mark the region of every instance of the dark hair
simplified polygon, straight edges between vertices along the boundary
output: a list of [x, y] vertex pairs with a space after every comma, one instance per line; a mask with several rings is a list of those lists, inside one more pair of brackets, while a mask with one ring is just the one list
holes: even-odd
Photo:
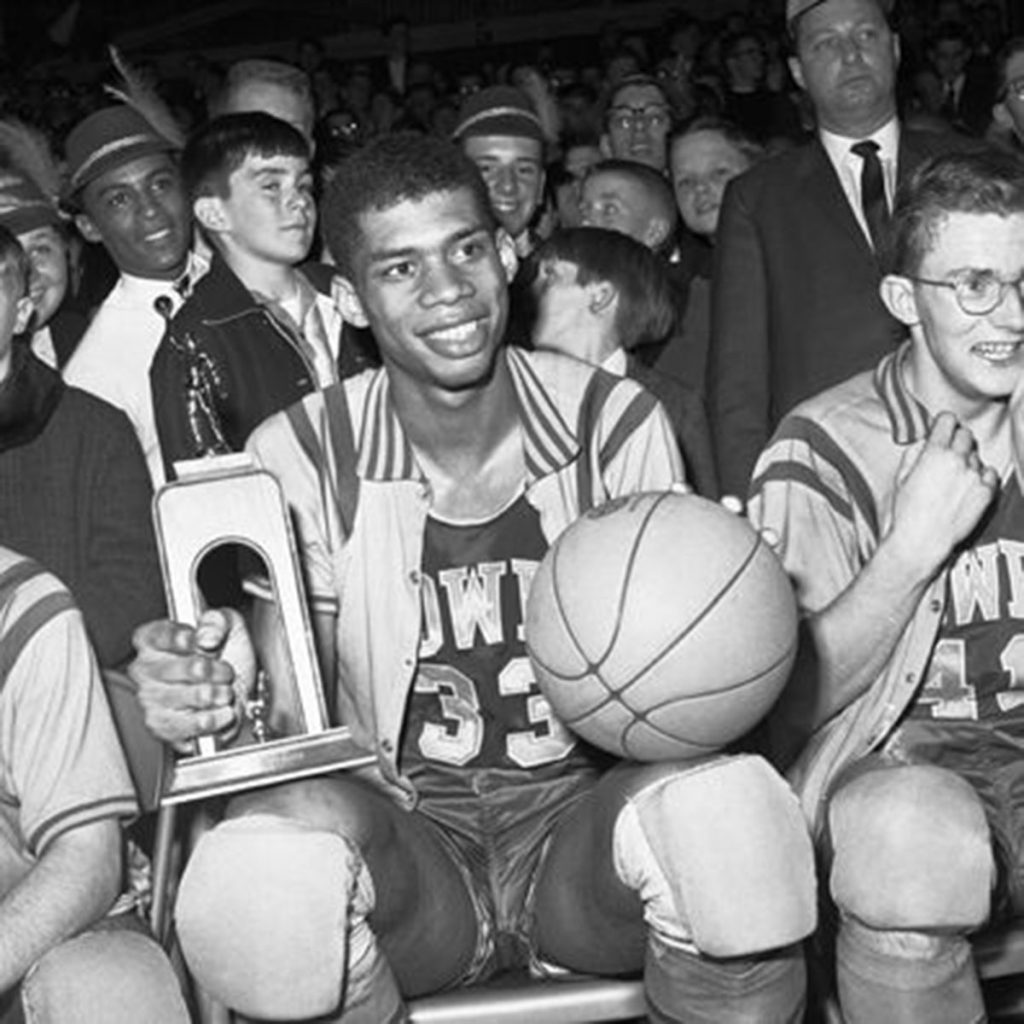
[[189, 139], [182, 154], [181, 171], [185, 188], [190, 201], [204, 195], [229, 196], [229, 177], [252, 155], [261, 157], [286, 156], [309, 159], [309, 147], [301, 134], [286, 122], [261, 111], [221, 115], [196, 131]]
[[531, 258], [538, 265], [545, 260], [562, 260], [577, 267], [577, 282], [584, 286], [594, 282], [609, 282], [620, 296], [615, 325], [620, 345], [627, 350], [665, 340], [676, 327], [676, 306], [668, 273], [663, 259], [641, 244], [623, 233], [595, 227], [581, 227], [560, 230], [541, 245]]
[[967, 26], [960, 22], [947, 20], [938, 24], [929, 34], [928, 43], [929, 50], [941, 42], [954, 41], [962, 43], [968, 49], [973, 49], [973, 37]]
[[993, 214], [1004, 217], [1024, 213], [1024, 159], [1016, 154], [993, 149], [947, 154], [930, 159], [920, 166], [898, 190], [892, 220], [883, 251], [883, 264], [889, 272], [899, 274], [916, 274], [933, 245], [944, 220], [950, 213]]
[[677, 217], [677, 210], [672, 189], [666, 178], [648, 165], [625, 159], [606, 159], [592, 166], [584, 179], [603, 173], [616, 174], [632, 182], [639, 187], [659, 206], [659, 211], [669, 222], [670, 230]]
[[15, 285], [17, 292], [16, 298], [20, 299], [26, 295], [28, 291], [30, 271], [30, 264], [28, 256], [15, 235], [5, 227], [0, 226], [0, 283], [11, 282]]
[[497, 223], [492, 212], [486, 187], [474, 163], [451, 141], [412, 132], [398, 132], [378, 137], [343, 161], [337, 168], [323, 198], [321, 220], [325, 241], [342, 274], [351, 277], [354, 271], [355, 257], [362, 240], [359, 217], [367, 211], [384, 211], [405, 200], [417, 201], [437, 193], [449, 193], [466, 189], [473, 195], [483, 222], [491, 230], [496, 229]]
[[657, 78], [645, 73], [638, 73], [626, 76], [619, 81], [609, 95], [606, 111], [606, 116], [615, 105], [617, 96], [625, 89], [632, 86], [649, 86], [655, 88], [661, 95], [664, 103], [671, 113], [673, 113], [672, 103], [669, 95], [666, 91], [665, 86]]
[[996, 81], [999, 98], [1004, 100], [1009, 85], [1007, 78], [1008, 68], [1011, 60], [1020, 53], [1024, 52], [1024, 35], [1010, 38], [1001, 48], [995, 59]]

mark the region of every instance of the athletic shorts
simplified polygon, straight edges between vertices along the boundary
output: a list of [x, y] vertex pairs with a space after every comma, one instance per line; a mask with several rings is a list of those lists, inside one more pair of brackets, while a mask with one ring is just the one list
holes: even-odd
[[886, 747], [887, 755], [901, 763], [928, 764], [955, 772], [970, 784], [982, 802], [993, 839], [993, 847], [998, 870], [997, 886], [993, 895], [993, 921], [1024, 915], [1024, 716], [1019, 714], [988, 721], [933, 721], [907, 720]]
[[551, 833], [599, 779], [599, 772], [585, 770], [539, 781], [528, 772], [503, 769], [462, 770], [433, 767], [414, 781], [420, 798], [414, 811], [427, 819], [463, 877], [476, 909], [478, 941], [472, 964], [460, 984], [478, 981], [502, 969], [527, 968], [543, 974], [533, 941], [533, 891]]

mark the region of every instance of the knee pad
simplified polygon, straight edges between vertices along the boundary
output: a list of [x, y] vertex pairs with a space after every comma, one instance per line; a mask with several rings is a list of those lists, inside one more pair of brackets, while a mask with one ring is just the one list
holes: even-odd
[[100, 1020], [106, 1024], [135, 1024], [140, 1020], [157, 1024], [187, 1024], [190, 1018], [176, 977], [164, 952], [152, 938], [133, 930], [118, 930], [101, 926], [58, 945], [38, 961], [24, 979], [21, 995], [27, 1021], [46, 1021], [52, 1024], [86, 1024]]
[[365, 918], [373, 903], [372, 881], [358, 851], [338, 834], [309, 828], [297, 820], [256, 813], [225, 821], [202, 836], [189, 858], [176, 901], [175, 919], [184, 956], [194, 977], [212, 996], [243, 1015], [278, 1020], [299, 1020], [328, 1014], [337, 1008], [344, 992], [351, 917]]
[[839, 790], [830, 803], [828, 819], [833, 855], [830, 883], [832, 898], [842, 911], [876, 930], [970, 929], [987, 920], [995, 871], [989, 830], [981, 802], [968, 783], [950, 771], [926, 765], [902, 765], [861, 774]]
[[813, 848], [798, 802], [789, 787], [761, 757], [741, 756], [718, 760], [664, 777], [632, 796], [619, 813], [613, 832], [613, 858], [619, 878], [642, 897], [647, 925], [668, 944], [688, 945], [711, 957], [748, 956], [788, 945], [807, 937], [817, 925]]

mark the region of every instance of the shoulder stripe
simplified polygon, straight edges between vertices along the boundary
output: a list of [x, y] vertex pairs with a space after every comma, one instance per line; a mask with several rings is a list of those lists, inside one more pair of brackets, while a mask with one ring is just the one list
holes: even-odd
[[318, 475], [322, 474], [325, 468], [324, 453], [317, 437], [304, 402], [298, 402], [293, 404], [286, 409], [286, 415], [298, 444], [313, 466]]
[[0, 574], [0, 611], [13, 596], [21, 585], [29, 580], [41, 575], [46, 571], [36, 562], [27, 558], [22, 558], [10, 566]]
[[60, 613], [73, 610], [75, 606], [70, 594], [62, 588], [40, 598], [21, 613], [0, 639], [0, 687], [2, 687], [25, 647], [40, 629]]
[[359, 479], [356, 469], [356, 453], [354, 435], [347, 398], [343, 384], [328, 387], [323, 393], [324, 407], [331, 441], [336, 477], [335, 495], [341, 522], [346, 537], [351, 535], [355, 519], [359, 489]]
[[46, 846], [61, 834], [72, 829], [92, 822], [109, 818], [122, 818], [134, 816], [139, 809], [134, 794], [126, 792], [122, 794], [107, 796], [101, 799], [69, 808], [39, 823], [26, 838], [27, 847], [38, 855], [44, 850]]
[[854, 518], [852, 505], [824, 483], [820, 476], [804, 464], [787, 461], [773, 463], [752, 482], [749, 496], [751, 500], [758, 497], [766, 484], [775, 482], [799, 484], [818, 494], [827, 501], [837, 514], [851, 522]]
[[601, 450], [599, 457], [599, 465], [602, 472], [612, 463], [622, 448], [652, 414], [657, 406], [657, 399], [645, 389], [641, 389], [631, 400], [625, 411], [621, 414]]
[[856, 508], [876, 539], [879, 535], [879, 523], [873, 495], [862, 473], [838, 444], [820, 425], [802, 416], [793, 416], [784, 420], [771, 443], [772, 448], [780, 441], [796, 441], [804, 443], [819, 457], [833, 466], [844, 482]]
[[593, 503], [593, 475], [591, 457], [591, 441], [607, 400], [618, 380], [611, 375], [604, 373], [594, 373], [588, 382], [586, 390], [578, 412], [577, 434], [582, 450], [577, 462], [577, 492], [581, 512], [590, 508]]

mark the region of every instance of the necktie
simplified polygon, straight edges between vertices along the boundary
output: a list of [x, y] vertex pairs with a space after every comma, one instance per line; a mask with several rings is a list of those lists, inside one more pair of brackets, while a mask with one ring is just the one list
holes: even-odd
[[851, 151], [862, 159], [861, 177], [861, 200], [864, 217], [868, 227], [874, 249], [878, 251], [884, 238], [889, 216], [885, 193], [884, 177], [881, 162], [878, 156], [879, 145], [868, 139], [852, 146]]
[[951, 125], [955, 122], [957, 118], [955, 82], [950, 81], [945, 84], [943, 101], [940, 109], [940, 113]]

